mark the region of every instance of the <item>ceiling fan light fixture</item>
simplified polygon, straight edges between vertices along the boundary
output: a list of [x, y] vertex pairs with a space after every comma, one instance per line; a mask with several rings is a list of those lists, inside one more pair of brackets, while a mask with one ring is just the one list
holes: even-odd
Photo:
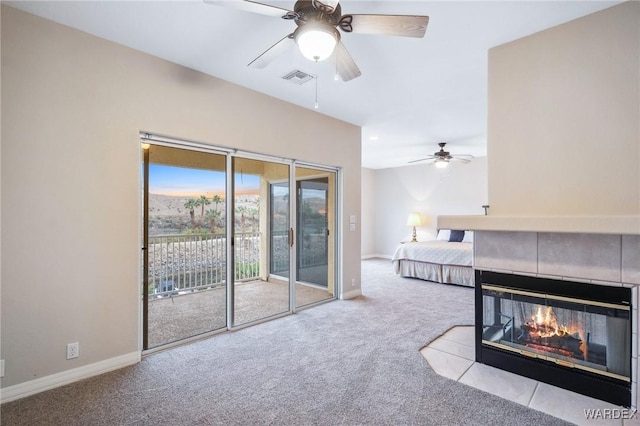
[[448, 160], [441, 158], [439, 158], [434, 161], [435, 167], [440, 168], [446, 168], [448, 165], [449, 161]]
[[300, 26], [295, 32], [294, 37], [295, 41], [304, 57], [308, 59], [316, 62], [324, 60], [330, 57], [340, 39], [340, 35], [336, 29], [329, 25], [317, 23], [311, 23]]

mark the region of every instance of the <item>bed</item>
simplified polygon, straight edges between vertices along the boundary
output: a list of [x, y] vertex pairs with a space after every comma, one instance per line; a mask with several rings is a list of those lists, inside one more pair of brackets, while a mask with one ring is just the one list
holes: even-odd
[[449, 230], [441, 230], [438, 234], [438, 239], [424, 242], [410, 242], [402, 244], [397, 248], [392, 258], [393, 265], [395, 273], [405, 277], [417, 278], [440, 283], [453, 284], [474, 287], [474, 275], [472, 262], [473, 256], [472, 231], [466, 231], [467, 237], [461, 237], [457, 232], [465, 231], [456, 231], [457, 238], [451, 239]]

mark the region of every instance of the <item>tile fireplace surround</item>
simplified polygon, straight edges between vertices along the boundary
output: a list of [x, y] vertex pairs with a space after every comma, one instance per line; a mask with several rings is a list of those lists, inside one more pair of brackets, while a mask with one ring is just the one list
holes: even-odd
[[476, 230], [474, 238], [474, 268], [484, 270], [566, 280], [610, 286], [622, 286], [631, 288], [633, 308], [632, 313], [632, 408], [638, 408], [638, 351], [640, 343], [637, 338], [640, 327], [638, 320], [638, 288], [640, 284], [640, 235], [581, 233], [500, 231], [482, 231]]

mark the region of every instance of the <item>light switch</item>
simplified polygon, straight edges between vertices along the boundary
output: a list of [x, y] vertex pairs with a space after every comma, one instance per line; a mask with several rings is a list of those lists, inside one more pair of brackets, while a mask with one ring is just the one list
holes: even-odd
[[356, 216], [354, 215], [350, 215], [349, 222], [351, 224], [355, 224], [356, 222]]
[[355, 232], [356, 231], [356, 227], [355, 223], [350, 223], [349, 227], [349, 231], [351, 232]]

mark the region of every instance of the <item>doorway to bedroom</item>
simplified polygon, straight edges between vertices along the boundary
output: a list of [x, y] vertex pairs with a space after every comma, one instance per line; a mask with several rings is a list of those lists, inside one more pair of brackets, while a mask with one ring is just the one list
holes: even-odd
[[151, 350], [294, 313], [298, 309], [336, 298], [336, 192], [337, 170], [324, 167], [248, 153], [239, 153], [147, 137], [143, 138], [142, 185], [143, 203], [142, 270], [143, 350]]

